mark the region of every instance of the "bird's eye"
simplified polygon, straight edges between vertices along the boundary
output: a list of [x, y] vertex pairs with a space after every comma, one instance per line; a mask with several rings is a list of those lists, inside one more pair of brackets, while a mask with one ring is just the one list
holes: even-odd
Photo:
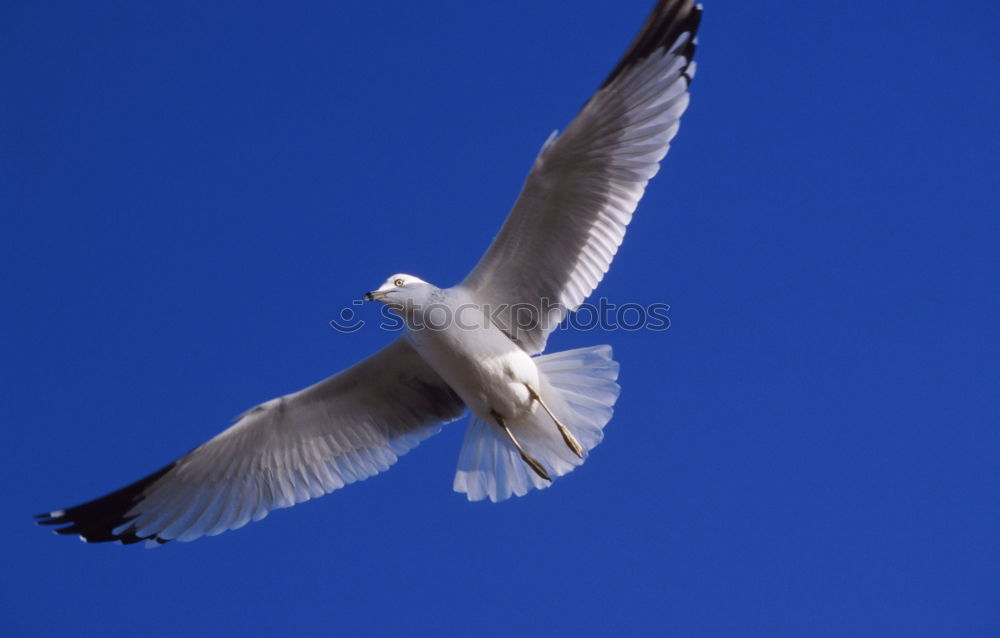
[[394, 281], [394, 285], [398, 287], [400, 287], [404, 285], [404, 280], [400, 278]]

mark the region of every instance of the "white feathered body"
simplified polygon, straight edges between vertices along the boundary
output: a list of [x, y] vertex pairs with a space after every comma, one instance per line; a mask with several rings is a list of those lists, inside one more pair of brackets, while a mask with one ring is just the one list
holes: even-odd
[[527, 387], [540, 388], [538, 367], [530, 356], [489, 320], [486, 308], [464, 288], [434, 289], [424, 303], [415, 303], [406, 316], [408, 338], [415, 349], [461, 398], [476, 416], [490, 422], [494, 411], [512, 422], [533, 411], [538, 405], [532, 401]]
[[583, 446], [584, 456], [600, 442], [618, 395], [617, 376], [618, 368], [607, 345], [532, 357], [489, 319], [493, 308], [462, 286], [442, 290], [422, 282], [391, 291], [398, 303], [405, 298], [407, 336], [416, 351], [469, 407], [473, 414], [460, 455], [454, 487], [472, 500], [487, 498], [497, 501], [551, 484], [527, 468], [508, 436], [501, 429], [494, 415], [499, 415], [526, 449], [554, 477], [565, 475], [583, 462], [564, 442], [552, 418], [530, 394], [529, 385]]

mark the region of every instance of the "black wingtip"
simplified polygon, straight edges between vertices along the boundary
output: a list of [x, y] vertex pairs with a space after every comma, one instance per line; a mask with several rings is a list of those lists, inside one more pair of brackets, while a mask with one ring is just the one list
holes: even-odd
[[[696, 36], [700, 23], [703, 10], [701, 4], [695, 4], [694, 0], [659, 0], [633, 42], [616, 66], [602, 84], [601, 88], [606, 87], [627, 70], [648, 57], [658, 49], [672, 46], [683, 33], [690, 33], [690, 38], [675, 52], [688, 60], [692, 59], [696, 46]], [[685, 73], [686, 80], [690, 83], [690, 77]]]
[[125, 525], [135, 517], [127, 514], [133, 507], [144, 498], [146, 489], [175, 467], [175, 462], [119, 490], [94, 500], [73, 507], [35, 515], [35, 522], [40, 525], [67, 525], [52, 531], [60, 535], [77, 535], [88, 543], [119, 541], [123, 544], [131, 544], [146, 540], [153, 540], [160, 544], [169, 542], [156, 536], [139, 536], [134, 525], [115, 534], [115, 529]]

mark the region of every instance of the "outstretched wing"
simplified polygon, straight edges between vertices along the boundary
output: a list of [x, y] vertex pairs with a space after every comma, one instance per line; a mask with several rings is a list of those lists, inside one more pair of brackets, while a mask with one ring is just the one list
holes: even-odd
[[118, 491], [84, 504], [38, 516], [40, 524], [69, 525], [55, 530], [60, 534], [76, 534], [88, 542], [187, 541], [237, 528], [267, 515], [270, 510], [291, 506], [384, 471], [402, 455], [465, 411], [464, 403], [402, 337], [364, 361], [309, 388], [262, 404], [244, 413], [233, 426], [161, 470]]
[[575, 310], [600, 282], [622, 241], [627, 226], [649, 180], [657, 173], [688, 102], [688, 86], [694, 74], [693, 56], [701, 9], [690, 0], [660, 0], [631, 46], [596, 94], [591, 98], [560, 137], [555, 134], [545, 143], [507, 220], [480, 262], [461, 284], [497, 313], [503, 330], [532, 355], [543, 350], [548, 335], [567, 312]]

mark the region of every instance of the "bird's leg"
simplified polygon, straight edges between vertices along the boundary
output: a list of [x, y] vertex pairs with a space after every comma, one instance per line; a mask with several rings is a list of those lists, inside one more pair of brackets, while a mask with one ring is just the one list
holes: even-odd
[[491, 410], [491, 414], [496, 421], [500, 425], [519, 452], [522, 459], [539, 476], [545, 480], [552, 482], [548, 473], [539, 461], [527, 454], [510, 429], [504, 418], [495, 411]]
[[538, 402], [551, 418], [557, 427], [564, 441], [571, 451], [580, 458], [583, 459], [583, 448], [579, 442], [568, 429], [565, 425], [561, 423], [541, 398], [540, 394], [533, 388], [529, 385], [525, 384], [532, 399]]

